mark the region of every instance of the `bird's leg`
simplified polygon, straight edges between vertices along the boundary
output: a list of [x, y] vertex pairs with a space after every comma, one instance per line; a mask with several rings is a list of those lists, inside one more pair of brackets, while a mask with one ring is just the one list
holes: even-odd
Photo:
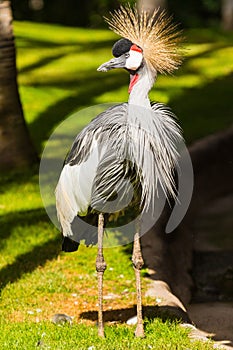
[[104, 224], [104, 217], [102, 213], [100, 213], [98, 219], [98, 251], [96, 261], [96, 267], [98, 282], [98, 303], [99, 307], [98, 314], [98, 335], [102, 337], [104, 337], [103, 312], [103, 305], [102, 300], [103, 302], [103, 275], [106, 268], [106, 264], [104, 260], [103, 251], [103, 244]]
[[144, 263], [141, 252], [140, 239], [139, 231], [140, 229], [139, 223], [136, 228], [136, 232], [134, 238], [133, 252], [132, 259], [133, 264], [135, 273], [136, 281], [137, 302], [137, 325], [135, 333], [136, 338], [137, 337], [144, 337], [143, 317], [142, 316], [142, 301], [141, 286], [140, 271]]

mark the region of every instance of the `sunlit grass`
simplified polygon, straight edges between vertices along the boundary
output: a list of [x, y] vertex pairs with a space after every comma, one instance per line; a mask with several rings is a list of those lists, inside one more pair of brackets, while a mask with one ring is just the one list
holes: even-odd
[[[88, 248], [81, 245], [77, 253], [65, 254], [60, 252], [61, 241], [59, 232], [48, 219], [40, 197], [38, 181], [38, 167], [30, 170], [0, 176], [0, 225], [1, 229], [0, 252], [0, 287], [1, 291], [0, 326], [0, 348], [5, 350], [12, 349], [34, 349], [39, 344], [42, 349], [87, 349], [93, 346], [97, 349], [159, 349], [212, 349], [210, 344], [190, 343], [186, 332], [175, 322], [163, 322], [159, 319], [146, 321], [146, 339], [134, 339], [134, 326], [129, 327], [125, 324], [112, 324], [108, 322], [106, 330], [107, 340], [100, 340], [97, 336], [96, 324], [97, 298], [97, 290], [95, 264], [96, 247]], [[40, 154], [46, 141], [52, 132], [68, 115], [82, 108], [97, 104], [126, 101], [128, 97], [128, 73], [117, 71], [101, 74], [96, 71], [97, 66], [111, 57], [111, 46], [117, 37], [108, 30], [89, 30], [23, 22], [15, 22], [15, 30], [17, 47], [20, 91], [26, 118], [32, 137]], [[150, 95], [152, 100], [168, 103], [178, 115], [188, 142], [228, 126], [232, 123], [232, 90], [233, 50], [231, 45], [232, 35], [210, 30], [191, 30], [187, 34], [187, 57], [181, 69], [173, 76], [160, 76]], [[126, 319], [135, 313], [134, 306], [136, 302], [135, 283], [131, 260], [131, 246], [124, 247], [105, 248], [105, 257], [108, 265], [104, 279], [104, 308], [109, 321], [113, 321], [112, 311], [119, 321], [122, 313]], [[55, 326], [49, 320], [54, 313], [65, 313], [74, 317], [74, 326]], [[77, 129], [81, 129], [90, 119], [90, 113], [84, 112], [78, 115]], [[51, 159], [61, 151], [59, 142], [55, 140], [47, 159]], [[143, 304], [151, 306], [156, 309], [156, 300], [143, 296]], [[143, 295], [149, 282], [143, 278]], [[65, 134], [71, 131], [63, 130]]]
[[[75, 110], [99, 103], [127, 101], [128, 97], [127, 87], [129, 78], [127, 73], [122, 71], [112, 72], [105, 74], [96, 72], [97, 67], [111, 57], [111, 47], [117, 37], [108, 30], [88, 30], [73, 28], [65, 28], [54, 25], [44, 25], [18, 21], [15, 25], [16, 41], [18, 49], [18, 60], [20, 91], [26, 117], [31, 132], [39, 151], [42, 149], [41, 144], [49, 135], [57, 124]], [[232, 117], [233, 109], [232, 105], [226, 107], [226, 101], [229, 101], [230, 87], [232, 83], [233, 61], [232, 34], [206, 29], [193, 29], [185, 33], [186, 39], [185, 47], [186, 51], [184, 63], [174, 76], [159, 76], [157, 82], [150, 94], [152, 100], [165, 103], [171, 106], [177, 115], [184, 130], [185, 137], [188, 143], [228, 125]], [[206, 125], [205, 121], [211, 113], [211, 109], [218, 118], [218, 110], [222, 113], [217, 122]], [[44, 126], [45, 121], [48, 125], [47, 132]], [[195, 120], [195, 127], [189, 120]], [[212, 108], [211, 103], [218, 100]], [[221, 90], [224, 83], [224, 91]]]
[[147, 338], [143, 339], [139, 339], [135, 338], [131, 328], [120, 325], [110, 326], [106, 327], [106, 339], [101, 339], [97, 337], [97, 332], [96, 327], [88, 327], [84, 325], [75, 326], [71, 326], [66, 325], [61, 327], [43, 322], [38, 324], [26, 323], [22, 325], [18, 324], [12, 325], [7, 323], [3, 326], [4, 336], [0, 341], [1, 348], [5, 350], [18, 349], [32, 350], [38, 347], [44, 349], [54, 349], [71, 350], [75, 349], [84, 350], [90, 349], [91, 350], [146, 350], [150, 349], [167, 350], [180, 350], [187, 349], [194, 350], [194, 349], [205, 350], [212, 349], [211, 345], [198, 342], [190, 344], [189, 340], [183, 341], [187, 331], [182, 329], [176, 324], [167, 323], [163, 324], [158, 320], [152, 323], [147, 322], [146, 326], [147, 334]]

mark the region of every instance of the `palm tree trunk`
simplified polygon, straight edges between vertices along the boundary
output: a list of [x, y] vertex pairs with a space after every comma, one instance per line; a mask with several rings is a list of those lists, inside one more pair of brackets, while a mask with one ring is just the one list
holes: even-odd
[[167, 0], [138, 0], [138, 6], [139, 10], [143, 9], [144, 10], [151, 14], [153, 13], [155, 9], [159, 8], [159, 12], [160, 12], [165, 9], [166, 9], [167, 5]]
[[18, 90], [15, 47], [12, 25], [12, 14], [10, 1], [4, 1], [0, 0], [0, 170], [6, 170], [21, 167], [30, 164], [36, 160], [35, 152], [31, 142], [24, 118]]
[[222, 0], [222, 25], [225, 30], [233, 30], [233, 0]]

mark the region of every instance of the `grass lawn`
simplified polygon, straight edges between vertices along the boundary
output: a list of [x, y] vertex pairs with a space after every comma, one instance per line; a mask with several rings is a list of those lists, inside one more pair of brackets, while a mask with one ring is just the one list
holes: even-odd
[[[134, 275], [130, 259], [131, 246], [106, 249], [105, 256], [108, 266], [105, 273], [104, 292], [105, 297], [104, 302], [105, 316], [107, 323], [105, 340], [98, 339], [96, 325], [97, 296], [95, 262], [96, 248], [88, 248], [81, 246], [77, 253], [65, 254], [60, 252], [60, 234], [47, 217], [40, 196], [38, 181], [38, 166], [28, 170], [0, 175], [0, 288], [1, 292], [0, 323], [0, 349], [87, 349], [91, 350], [98, 349], [212, 349], [212, 344], [190, 343], [185, 330], [180, 328], [176, 322], [168, 321], [164, 323], [160, 319], [146, 320], [146, 339], [134, 339], [134, 326], [113, 323], [133, 315], [136, 300], [134, 282]], [[103, 74], [97, 72], [96, 68], [111, 57], [111, 46], [116, 38], [110, 31], [100, 30], [88, 30], [21, 22], [16, 22], [14, 26], [17, 46], [20, 91], [26, 119], [33, 140], [40, 155], [46, 141], [56, 126], [73, 112], [92, 105], [110, 102], [119, 102], [127, 100], [128, 77], [126, 72], [116, 71]], [[182, 67], [174, 77], [160, 77], [151, 94], [151, 99], [169, 104], [179, 117], [187, 142], [192, 142], [198, 138], [229, 126], [232, 122], [233, 109], [232, 105], [233, 61], [232, 35], [210, 30], [198, 29], [187, 32], [187, 57]], [[51, 323], [49, 318], [56, 313], [65, 313], [74, 317], [73, 325], [58, 326]], [[84, 112], [78, 122], [81, 129], [88, 121], [88, 116]], [[143, 305], [156, 306], [156, 301], [150, 298], [144, 298]], [[148, 281], [143, 278], [143, 290], [145, 291]]]

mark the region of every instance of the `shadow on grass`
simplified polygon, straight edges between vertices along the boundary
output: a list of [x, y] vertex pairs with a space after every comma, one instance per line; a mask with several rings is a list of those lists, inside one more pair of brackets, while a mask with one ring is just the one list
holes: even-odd
[[[8, 239], [9, 239], [14, 232], [17, 235], [16, 240], [16, 244], [21, 239], [26, 245], [28, 239], [28, 247], [29, 251], [25, 253], [16, 256], [14, 262], [5, 265], [0, 271], [0, 290], [4, 288], [8, 283], [12, 283], [21, 278], [24, 274], [33, 272], [38, 266], [43, 266], [46, 262], [46, 261], [54, 259], [59, 253], [61, 248], [60, 245], [61, 244], [59, 236], [55, 232], [54, 237], [46, 241], [35, 246], [30, 246], [34, 234], [40, 235], [40, 230], [43, 230], [47, 224], [49, 230], [50, 225], [45, 211], [42, 207], [38, 209], [17, 211], [0, 216], [0, 225], [1, 229], [0, 234], [0, 251], [4, 249]], [[46, 233], [43, 232], [43, 239], [46, 239]], [[13, 248], [17, 254], [17, 245]], [[16, 230], [20, 228], [20, 232]], [[38, 227], [38, 234], [36, 231]], [[32, 231], [29, 229], [32, 228]]]
[[[231, 123], [233, 110], [231, 100], [233, 77], [230, 73], [230, 75], [219, 78], [197, 88], [185, 88], [183, 92], [169, 101], [169, 105], [177, 115], [185, 132], [188, 142], [227, 127]], [[43, 85], [65, 89], [72, 89], [71, 94], [52, 105], [40, 114], [30, 125], [30, 129], [37, 144], [39, 151], [41, 151], [43, 141], [48, 139], [54, 128], [57, 125], [68, 115], [84, 106], [88, 107], [96, 104], [96, 99], [106, 92], [113, 93], [115, 89], [127, 85], [128, 77], [122, 72], [109, 73], [105, 75], [99, 73], [92, 69], [84, 72], [78, 72], [77, 66], [77, 76], [68, 80], [62, 81], [54, 79], [43, 82]], [[194, 74], [201, 74], [192, 70], [189, 67], [184, 65], [184, 71]], [[205, 56], [209, 52], [204, 52], [201, 56]]]
[[35, 225], [35, 226], [42, 222], [47, 222], [48, 224], [48, 217], [44, 209], [32, 209], [34, 210], [20, 211], [16, 211], [12, 213], [5, 214], [4, 216], [0, 216], [0, 225], [1, 229], [0, 238], [0, 251], [4, 246], [6, 242], [5, 240], [9, 237], [10, 237], [12, 231], [17, 227], [19, 227], [24, 228], [28, 230], [28, 226]]
[[183, 65], [184, 67], [187, 61], [188, 63], [189, 61], [197, 58], [203, 58], [207, 57], [213, 53], [217, 52], [218, 51], [232, 46], [228, 43], [219, 43], [219, 42], [214, 44], [209, 48], [205, 49], [205, 50], [198, 53], [195, 53], [191, 55], [190, 55], [187, 57], [185, 57]]
[[59, 254], [60, 250], [59, 245], [59, 241], [58, 237], [51, 239], [44, 243], [35, 247], [30, 251], [21, 255], [17, 256], [14, 262], [5, 266], [5, 267], [0, 270], [0, 291], [9, 283], [15, 282], [21, 278], [24, 274], [33, 272], [38, 266], [44, 266], [47, 261], [55, 258]]
[[226, 128], [232, 124], [233, 107], [232, 98], [233, 74], [230, 74], [221, 78], [218, 78], [206, 85], [195, 88], [186, 89], [180, 97], [175, 97], [169, 101], [169, 105], [178, 117], [185, 134], [185, 138], [189, 143], [207, 135]]
[[233, 34], [232, 32], [211, 28], [191, 28], [193, 29], [189, 29], [185, 35], [187, 38], [188, 43], [196, 44], [209, 43], [226, 43], [230, 46], [232, 46]]
[[[169, 320], [176, 321], [180, 321], [184, 323], [191, 323], [187, 313], [186, 313], [181, 309], [177, 307], [167, 306], [143, 306], [143, 317], [149, 319], [147, 320], [152, 320], [159, 317], [164, 321]], [[103, 316], [105, 322], [114, 322], [125, 323], [129, 319], [136, 316], [136, 305], [135, 307], [120, 309], [104, 311]], [[80, 319], [87, 319], [93, 321], [98, 321], [98, 311], [87, 311], [89, 312], [84, 312], [80, 314]]]
[[[52, 105], [38, 116], [30, 125], [30, 130], [33, 134], [33, 138], [37, 141], [38, 146], [41, 151], [42, 144], [44, 140], [48, 139], [54, 128], [57, 125], [62, 121], [70, 114], [82, 106], [88, 107], [96, 104], [95, 99], [97, 98], [105, 92], [113, 92], [116, 88], [119, 88], [127, 83], [127, 77], [123, 74], [111, 74], [106, 75], [99, 73], [92, 69], [81, 73], [76, 79], [72, 79], [72, 81], [53, 81], [47, 83], [48, 86], [61, 87], [64, 89], [74, 88], [74, 92], [67, 97]], [[46, 85], [46, 82], [42, 84]]]
[[[38, 42], [37, 40], [27, 39], [27, 45], [23, 45], [24, 48], [37, 48], [41, 47], [43, 49], [54, 49], [64, 47], [63, 53], [59, 52], [51, 53], [52, 54], [47, 56], [39, 59], [35, 63], [29, 64], [22, 68], [17, 70], [20, 74], [29, 72], [35, 69], [41, 68], [42, 67], [66, 56], [79, 53], [83, 53], [88, 52], [92, 50], [94, 51], [100, 49], [109, 48], [109, 52], [112, 44], [113, 44], [113, 40], [99, 41], [100, 42], [79, 43], [78, 41], [74, 43], [68, 43], [66, 46], [64, 43], [58, 44], [60, 43], [44, 42], [45, 41]], [[66, 47], [69, 48], [70, 49], [66, 49]]]
[[[37, 49], [59, 48], [64, 47], [64, 48], [68, 47], [72, 47], [77, 50], [75, 51], [78, 52], [84, 52], [92, 50], [103, 49], [108, 47], [110, 49], [111, 47], [117, 39], [115, 38], [114, 37], [106, 40], [92, 41], [90, 36], [88, 37], [88, 41], [84, 42], [83, 40], [79, 41], [79, 33], [77, 30], [77, 34], [74, 40], [72, 41], [70, 37], [67, 42], [68, 43], [64, 43], [64, 41], [59, 42], [59, 37], [56, 42], [52, 41], [48, 39], [39, 39], [25, 38], [24, 36], [18, 35], [16, 37], [16, 43], [18, 48]], [[93, 36], [95, 36], [95, 32], [93, 29]], [[80, 34], [81, 37], [83, 35], [81, 34]]]
[[5, 171], [1, 172], [0, 179], [0, 194], [2, 194], [6, 192], [14, 187], [16, 188], [16, 193], [19, 188], [19, 186], [23, 185], [27, 186], [28, 182], [29, 184], [34, 186], [38, 185], [38, 178], [39, 164], [36, 163], [29, 168], [27, 167], [23, 167], [15, 171], [7, 171], [7, 168]]
[[62, 54], [61, 53], [57, 53], [46, 57], [42, 58], [36, 62], [35, 62], [24, 67], [20, 69], [18, 69], [18, 71], [20, 74], [29, 72], [33, 70], [41, 67], [51, 63], [56, 60], [60, 59], [66, 56], [67, 54], [66, 52]]

